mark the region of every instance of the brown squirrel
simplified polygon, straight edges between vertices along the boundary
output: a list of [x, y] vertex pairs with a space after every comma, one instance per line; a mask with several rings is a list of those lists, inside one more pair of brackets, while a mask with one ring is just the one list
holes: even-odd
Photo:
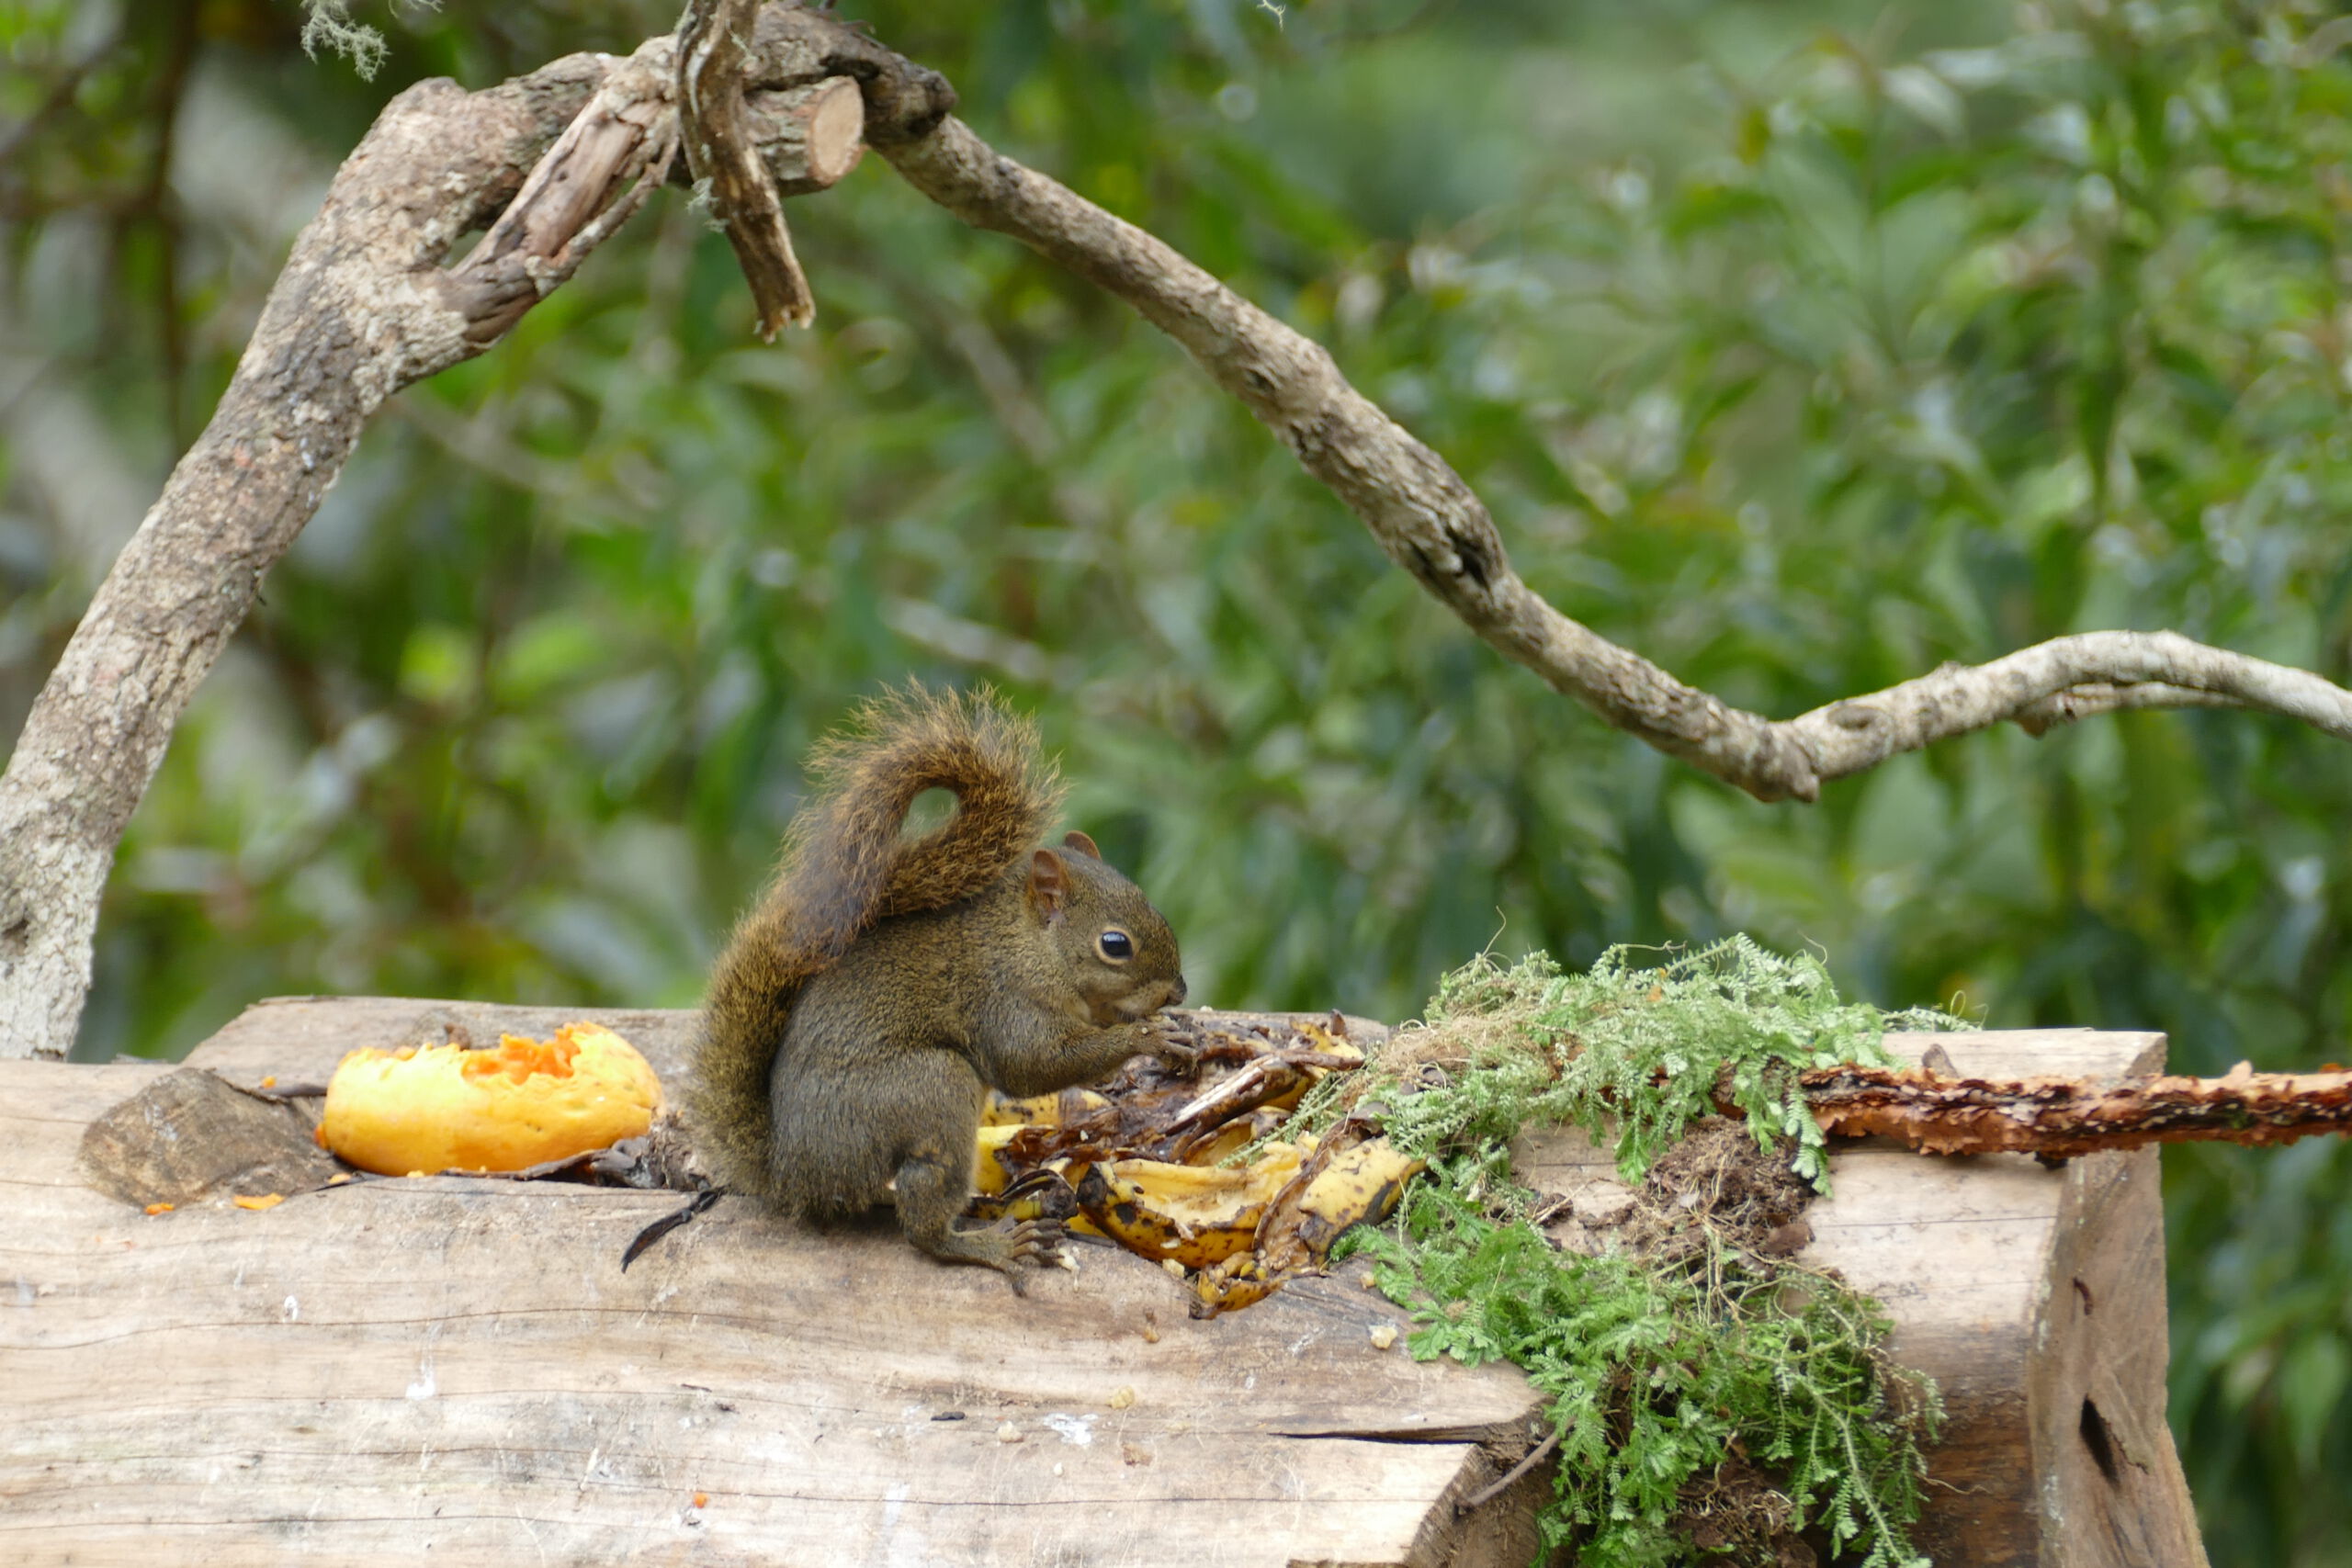
[[[846, 733], [820, 744], [808, 764], [820, 787], [791, 822], [778, 874], [732, 934], [711, 976], [691, 1110], [699, 1145], [720, 1182], [786, 1213], [821, 1221], [869, 1209], [895, 1180], [898, 1221], [910, 1242], [938, 1258], [1012, 1271], [1016, 1260], [1049, 1251], [1054, 1227], [1034, 1223], [966, 1231], [955, 1225], [973, 1190], [978, 1134], [988, 1088], [1018, 1097], [1049, 1092], [1101, 1076], [1140, 1053], [1182, 1065], [1190, 1054], [1149, 1016], [1185, 997], [1176, 941], [1164, 917], [1079, 832], [1058, 849], [1035, 847], [1062, 800], [1057, 776], [1039, 754], [1035, 728], [987, 694], [935, 694], [913, 684], [863, 705]], [[900, 831], [916, 796], [933, 787], [954, 792], [957, 807], [944, 825], [910, 840]]]

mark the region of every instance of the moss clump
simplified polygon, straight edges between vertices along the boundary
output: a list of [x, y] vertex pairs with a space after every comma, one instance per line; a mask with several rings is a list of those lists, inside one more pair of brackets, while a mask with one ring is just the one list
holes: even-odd
[[[1544, 1395], [1561, 1443], [1557, 1498], [1543, 1520], [1546, 1547], [1572, 1546], [1589, 1568], [1620, 1568], [1701, 1560], [1778, 1563], [1805, 1531], [1870, 1568], [1917, 1563], [1907, 1532], [1919, 1515], [1922, 1456], [1941, 1413], [1931, 1383], [1894, 1365], [1883, 1349], [1890, 1324], [1876, 1303], [1772, 1252], [1758, 1226], [1692, 1194], [1756, 1190], [1753, 1180], [1698, 1182], [1661, 1168], [1616, 1247], [1589, 1258], [1557, 1248], [1532, 1219], [1539, 1198], [1511, 1179], [1509, 1141], [1529, 1124], [1577, 1125], [1615, 1148], [1622, 1174], [1636, 1181], [1718, 1101], [1739, 1108], [1756, 1150], [1820, 1187], [1826, 1178], [1822, 1142], [1796, 1083], [1804, 1068], [1846, 1061], [1883, 1063], [1880, 1037], [1890, 1023], [1949, 1028], [1958, 1021], [1928, 1012], [1890, 1016], [1840, 1000], [1819, 963], [1771, 954], [1742, 937], [1646, 968], [1620, 948], [1582, 976], [1537, 956], [1507, 970], [1484, 958], [1445, 979], [1425, 1025], [1400, 1033], [1343, 1092], [1357, 1110], [1376, 1109], [1395, 1140], [1431, 1163], [1388, 1230], [1357, 1233], [1380, 1288], [1414, 1314], [1413, 1354], [1517, 1363]], [[1311, 1122], [1340, 1113], [1335, 1100], [1302, 1108]], [[1724, 1122], [1722, 1147], [1749, 1144]]]

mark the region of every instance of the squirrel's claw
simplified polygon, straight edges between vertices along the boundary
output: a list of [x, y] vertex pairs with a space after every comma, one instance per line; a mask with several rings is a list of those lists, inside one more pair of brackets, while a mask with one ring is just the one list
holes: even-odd
[[1041, 1266], [1057, 1259], [1064, 1233], [1060, 1224], [1052, 1219], [1025, 1220], [997, 1227], [997, 1233], [1005, 1240], [1001, 1262], [997, 1265], [1016, 1294], [1026, 1297], [1025, 1283], [1017, 1264], [1023, 1259]]
[[1010, 1245], [1009, 1258], [1038, 1258], [1057, 1250], [1062, 1235], [1061, 1226], [1057, 1221], [1040, 1218], [1017, 1221], [1005, 1230]]
[[1172, 1020], [1156, 1019], [1157, 1035], [1149, 1049], [1155, 1059], [1170, 1071], [1183, 1077], [1196, 1077], [1199, 1067], [1198, 1046], [1177, 1032], [1184, 1027]]

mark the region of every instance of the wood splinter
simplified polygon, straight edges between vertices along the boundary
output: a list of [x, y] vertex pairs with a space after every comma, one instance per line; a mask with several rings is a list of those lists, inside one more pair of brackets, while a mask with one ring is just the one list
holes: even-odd
[[1455, 1503], [1456, 1516], [1467, 1515], [1501, 1495], [1554, 1451], [1563, 1440], [1566, 1427], [1555, 1427], [1541, 1443], [1532, 1450], [1500, 1478], [1469, 1497]]

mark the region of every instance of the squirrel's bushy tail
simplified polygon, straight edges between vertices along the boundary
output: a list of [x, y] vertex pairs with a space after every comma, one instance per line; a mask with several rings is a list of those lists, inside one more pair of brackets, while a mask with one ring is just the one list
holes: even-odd
[[[809, 937], [831, 961], [874, 919], [947, 906], [978, 894], [1040, 842], [1060, 807], [1062, 789], [1054, 769], [1042, 759], [1034, 723], [1008, 710], [991, 690], [935, 693], [913, 683], [863, 703], [844, 729], [819, 743], [808, 763], [818, 794], [793, 819], [777, 887], [791, 889]], [[916, 840], [901, 842], [900, 830], [917, 796], [935, 787], [956, 794], [958, 807], [945, 824]]]
[[[876, 919], [952, 905], [980, 892], [1039, 843], [1060, 806], [1061, 788], [1053, 768], [1040, 755], [1034, 724], [1008, 710], [991, 691], [934, 692], [913, 682], [864, 703], [842, 731], [820, 743], [808, 765], [817, 790], [792, 820], [777, 875], [733, 933], [713, 971], [690, 1105], [697, 1143], [719, 1182], [741, 1190], [775, 1196], [768, 1079], [786, 1015], [802, 984], [834, 962]], [[956, 795], [956, 808], [946, 823], [918, 839], [903, 841], [900, 831], [917, 796], [935, 787]]]

